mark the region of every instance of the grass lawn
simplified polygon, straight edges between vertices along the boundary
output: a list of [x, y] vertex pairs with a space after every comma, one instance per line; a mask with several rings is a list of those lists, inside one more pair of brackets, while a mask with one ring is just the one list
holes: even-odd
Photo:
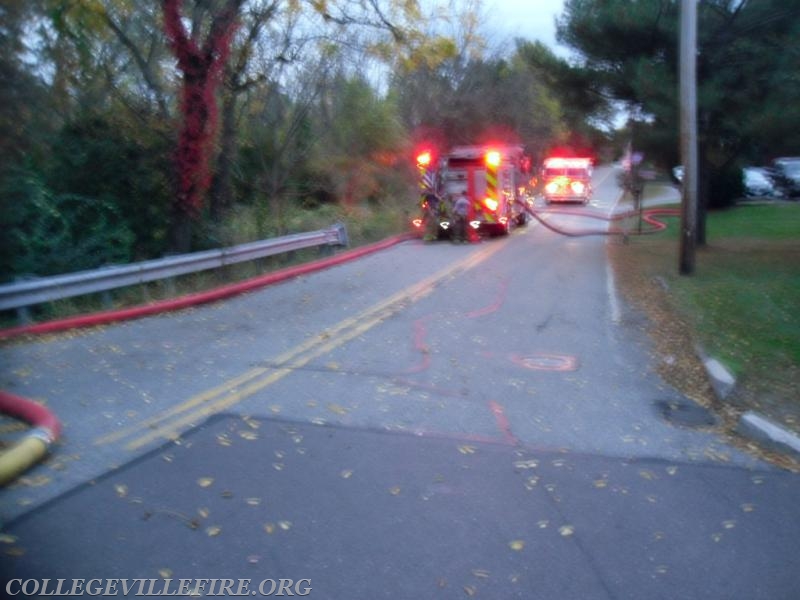
[[[666, 232], [633, 238], [628, 244], [612, 243], [608, 247], [623, 293], [648, 314], [661, 313], [661, 335], [682, 346], [698, 343], [710, 354], [723, 362], [737, 377], [737, 389], [733, 402], [743, 408], [754, 408], [786, 426], [800, 431], [800, 203], [782, 203], [759, 205], [741, 205], [731, 209], [709, 213], [707, 223], [707, 246], [697, 250], [695, 275], [681, 276], [677, 274], [679, 221], [675, 218]], [[680, 348], [667, 344], [665, 352], [679, 352]]]

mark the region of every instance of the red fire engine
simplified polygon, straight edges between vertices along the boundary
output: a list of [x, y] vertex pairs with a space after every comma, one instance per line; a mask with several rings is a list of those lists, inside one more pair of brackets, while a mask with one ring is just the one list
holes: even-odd
[[543, 193], [546, 203], [557, 202], [580, 202], [587, 205], [590, 200], [592, 193], [591, 180], [592, 160], [588, 158], [568, 158], [552, 157], [544, 160], [542, 174], [544, 186]]

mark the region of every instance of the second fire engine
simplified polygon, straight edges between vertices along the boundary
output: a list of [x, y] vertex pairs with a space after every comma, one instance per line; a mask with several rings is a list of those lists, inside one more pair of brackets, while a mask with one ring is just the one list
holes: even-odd
[[553, 157], [545, 159], [542, 171], [543, 193], [546, 203], [557, 202], [580, 202], [588, 205], [592, 195], [591, 178], [592, 162], [591, 158], [567, 158]]

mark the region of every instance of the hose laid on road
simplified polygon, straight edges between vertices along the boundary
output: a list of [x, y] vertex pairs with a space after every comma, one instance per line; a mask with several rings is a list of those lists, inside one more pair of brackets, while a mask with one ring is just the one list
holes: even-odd
[[43, 458], [48, 452], [50, 448], [59, 438], [61, 431], [61, 425], [58, 419], [45, 407], [31, 400], [2, 391], [0, 391], [0, 412], [30, 423], [34, 427], [24, 437], [10, 448], [0, 454], [0, 486], [6, 485]]
[[250, 279], [210, 290], [144, 305], [83, 315], [36, 324], [24, 325], [6, 329], [0, 329], [0, 341], [25, 335], [38, 335], [62, 332], [72, 329], [104, 325], [187, 308], [206, 303], [214, 302], [258, 289], [265, 286], [331, 267], [378, 251], [413, 238], [415, 234], [401, 234], [375, 243], [339, 253], [334, 256], [287, 268]]
[[547, 209], [543, 211], [529, 207], [527, 212], [546, 228], [558, 234], [573, 237], [600, 235], [606, 236], [611, 235], [643, 235], [662, 231], [668, 226], [657, 217], [673, 217], [680, 216], [680, 211], [676, 209], [664, 208], [652, 208], [643, 210], [641, 214], [642, 218], [650, 227], [641, 231], [635, 228], [627, 229], [614, 228], [602, 229], [567, 229], [560, 226], [556, 226], [541, 215], [565, 215], [591, 218], [608, 222], [614, 222], [629, 218], [639, 216], [638, 211], [633, 210], [613, 215], [604, 214], [584, 209]]

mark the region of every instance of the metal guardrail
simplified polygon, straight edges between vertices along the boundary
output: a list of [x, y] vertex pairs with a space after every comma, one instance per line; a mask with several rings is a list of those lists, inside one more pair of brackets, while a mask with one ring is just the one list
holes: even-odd
[[104, 267], [99, 269], [17, 282], [0, 286], [0, 310], [20, 309], [42, 303], [88, 294], [96, 293], [197, 272], [316, 246], [348, 246], [347, 232], [343, 224], [337, 224], [328, 229], [305, 233], [289, 235], [225, 248], [173, 256], [126, 265]]

